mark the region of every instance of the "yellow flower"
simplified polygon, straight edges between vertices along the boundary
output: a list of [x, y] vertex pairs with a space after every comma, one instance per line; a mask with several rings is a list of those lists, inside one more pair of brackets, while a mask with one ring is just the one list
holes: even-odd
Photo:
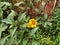
[[31, 19], [30, 19], [28, 24], [27, 22], [27, 27], [30, 28], [35, 28], [37, 25], [37, 21], [35, 19]]

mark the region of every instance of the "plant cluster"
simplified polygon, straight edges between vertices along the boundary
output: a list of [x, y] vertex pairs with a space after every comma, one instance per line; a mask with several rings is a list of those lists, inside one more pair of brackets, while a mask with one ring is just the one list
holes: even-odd
[[42, 0], [44, 1], [36, 0], [38, 1], [34, 0], [36, 1], [30, 0], [25, 0], [27, 1], [22, 1], [18, 3], [14, 3], [14, 4], [7, 2], [0, 2], [0, 45], [60, 45], [60, 6], [58, 5], [55, 9], [54, 7], [56, 2], [52, 1], [50, 1], [44, 0], [46, 1]]

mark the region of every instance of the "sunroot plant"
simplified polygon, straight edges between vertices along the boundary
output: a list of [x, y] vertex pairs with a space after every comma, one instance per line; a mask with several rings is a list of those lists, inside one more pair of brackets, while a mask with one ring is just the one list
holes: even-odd
[[13, 3], [13, 2], [8, 3], [10, 2], [7, 2], [3, 1], [5, 2], [0, 2], [0, 45], [60, 45], [60, 5], [57, 6], [56, 3], [57, 5], [57, 1], [55, 0], [51, 1], [45, 0], [40, 1], [42, 0], [36, 0], [38, 1], [34, 0], [26, 0], [24, 1], [17, 2]]

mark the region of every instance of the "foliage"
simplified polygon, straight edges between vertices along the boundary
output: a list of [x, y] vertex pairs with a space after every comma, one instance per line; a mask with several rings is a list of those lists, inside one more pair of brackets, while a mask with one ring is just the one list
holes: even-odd
[[[18, 10], [20, 10], [20, 8], [22, 8], [15, 5], [20, 3], [12, 4], [8, 2], [0, 2], [0, 45], [60, 45], [60, 8], [58, 7], [57, 6], [54, 10], [51, 18], [47, 18], [49, 17], [46, 15], [49, 15], [45, 13], [43, 17], [39, 16], [36, 16], [36, 18], [34, 18], [38, 23], [36, 27], [34, 28], [30, 28], [26, 27], [26, 25], [29, 21], [31, 18], [25, 9], [21, 9], [21, 11], [19, 11], [15, 10], [18, 8]], [[36, 9], [36, 11], [40, 14], [39, 10], [40, 11], [41, 10]], [[29, 6], [32, 6], [30, 5], [32, 4], [28, 5], [28, 9], [31, 8]], [[26, 4], [28, 3], [23, 3]]]

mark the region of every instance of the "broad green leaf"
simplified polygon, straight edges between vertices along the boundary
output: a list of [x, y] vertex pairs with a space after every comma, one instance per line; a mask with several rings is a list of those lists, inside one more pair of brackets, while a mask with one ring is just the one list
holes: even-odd
[[41, 6], [40, 10], [44, 10], [44, 6]]
[[39, 42], [37, 41], [32, 41], [31, 45], [39, 45]]
[[9, 30], [11, 36], [13, 36], [14, 35], [17, 28], [18, 27], [14, 27], [14, 28]]
[[35, 9], [35, 11], [39, 14], [42, 12], [38, 9]]
[[5, 6], [1, 9], [4, 10], [8, 9], [7, 8], [7, 6]]
[[14, 40], [14, 37], [10, 37], [6, 43], [4, 44], [7, 45], [12, 45]]
[[21, 28], [26, 28], [26, 23], [22, 25], [21, 24]]
[[2, 23], [0, 26], [0, 36], [1, 38], [1, 33], [6, 30], [4, 29], [7, 29], [7, 26]]
[[0, 2], [0, 9], [3, 5], [4, 7], [4, 4]]
[[36, 19], [37, 21], [40, 20], [40, 17], [37, 16]]
[[30, 18], [28, 15], [25, 20], [25, 22], [28, 22]]
[[52, 23], [51, 22], [47, 22], [48, 25], [51, 26], [52, 26]]
[[3, 12], [0, 8], [0, 17], [2, 20], [3, 16]]
[[11, 12], [6, 19], [4, 19], [1, 21], [7, 24], [14, 24], [14, 16], [16, 15], [15, 11], [11, 10]]
[[60, 41], [59, 44], [57, 45], [60, 45]]
[[22, 45], [27, 45], [28, 40], [24, 39], [23, 40]]
[[30, 43], [29, 41], [27, 45], [31, 45], [31, 41]]
[[48, 16], [46, 12], [44, 15], [44, 19], [47, 19]]
[[60, 31], [58, 34], [58, 39], [60, 42]]
[[35, 2], [41, 1], [39, 0], [35, 0]]
[[10, 25], [9, 29], [14, 27], [14, 25]]
[[25, 20], [26, 14], [26, 12], [25, 12], [21, 14], [20, 14], [18, 18], [18, 21], [21, 22], [24, 20]]
[[8, 6], [11, 7], [12, 6], [11, 3], [7, 2], [0, 2], [0, 7], [2, 10], [6, 10]]
[[44, 25], [44, 27], [47, 27], [47, 22], [45, 22]]
[[8, 38], [9, 36], [9, 35], [3, 38], [0, 38], [0, 45], [4, 45], [4, 44]]
[[46, 2], [42, 1], [42, 5], [45, 6]]
[[39, 28], [40, 27], [35, 27], [37, 28], [32, 29], [30, 33], [29, 32], [30, 36], [34, 35]]
[[7, 2], [0, 2], [0, 5], [4, 6], [2, 5], [11, 6], [11, 3]]
[[17, 13], [13, 10], [11, 10], [11, 12], [8, 16], [7, 18], [11, 20], [13, 19], [13, 18], [16, 14]]
[[48, 22], [45, 22], [44, 25], [44, 27], [50, 26], [51, 28], [52, 24], [53, 23]]
[[24, 36], [24, 32], [26, 31], [22, 30], [20, 31], [18, 31], [16, 35], [18, 37], [17, 42], [18, 43], [20, 43], [22, 40]]
[[12, 24], [12, 21], [9, 19], [4, 19], [1, 21], [7, 24]]

